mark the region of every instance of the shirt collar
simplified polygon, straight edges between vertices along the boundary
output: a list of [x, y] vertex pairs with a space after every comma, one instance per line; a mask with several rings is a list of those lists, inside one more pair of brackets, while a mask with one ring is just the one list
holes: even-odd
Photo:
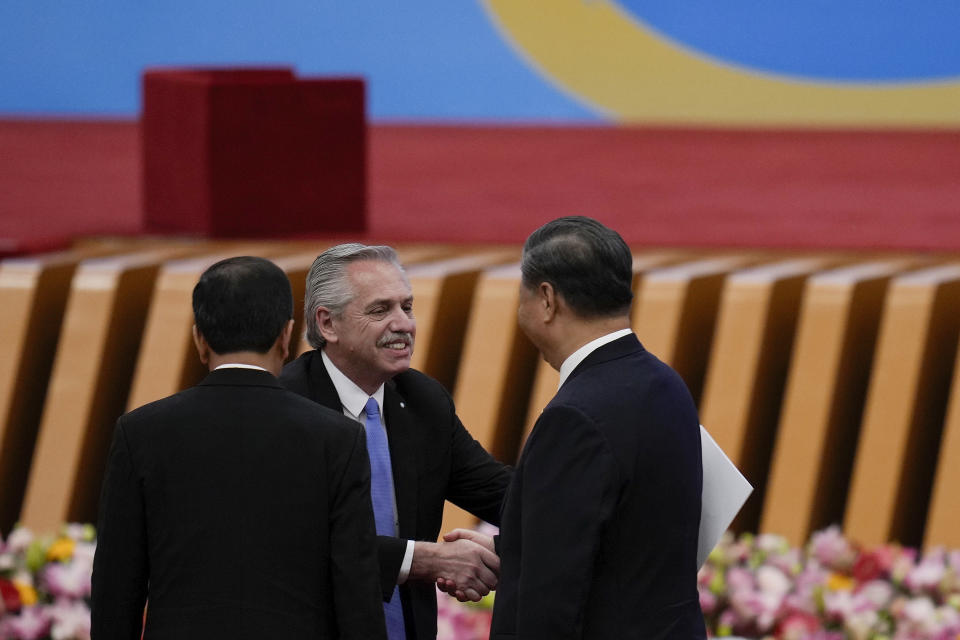
[[602, 336], [588, 343], [581, 347], [565, 359], [560, 368], [560, 377], [558, 387], [561, 387], [566, 380], [576, 367], [591, 353], [598, 348], [606, 344], [632, 333], [631, 328], [626, 328]]
[[321, 358], [340, 399], [343, 408], [356, 419], [361, 420], [367, 400], [372, 397], [377, 401], [382, 416], [383, 412], [384, 384], [380, 385], [374, 394], [370, 396], [338, 369], [326, 353], [321, 349]]
[[214, 371], [229, 368], [248, 369], [264, 371], [270, 373], [267, 369], [259, 366], [239, 363], [225, 363], [218, 366], [213, 369]]

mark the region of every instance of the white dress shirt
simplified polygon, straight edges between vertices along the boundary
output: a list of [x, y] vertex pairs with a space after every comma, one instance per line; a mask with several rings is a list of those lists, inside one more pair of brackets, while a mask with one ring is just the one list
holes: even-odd
[[224, 363], [214, 368], [213, 371], [226, 368], [233, 368], [250, 369], [262, 371], [270, 373], [267, 369], [256, 365], [252, 365], [239, 363]]

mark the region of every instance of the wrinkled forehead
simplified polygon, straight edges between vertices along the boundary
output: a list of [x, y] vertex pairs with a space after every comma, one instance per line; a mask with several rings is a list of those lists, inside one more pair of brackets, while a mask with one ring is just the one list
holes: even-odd
[[409, 282], [404, 272], [396, 265], [390, 262], [375, 260], [360, 260], [350, 264], [347, 269], [347, 277], [351, 291], [351, 301], [361, 304], [367, 304], [379, 300], [401, 302], [412, 298], [412, 290]]

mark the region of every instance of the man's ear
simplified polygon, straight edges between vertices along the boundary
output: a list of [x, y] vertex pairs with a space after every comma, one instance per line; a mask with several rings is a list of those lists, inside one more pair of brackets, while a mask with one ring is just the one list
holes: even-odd
[[315, 319], [319, 333], [325, 339], [327, 343], [336, 343], [338, 339], [333, 315], [329, 309], [321, 306], [317, 309]]
[[211, 349], [203, 336], [194, 324], [192, 327], [192, 337], [199, 356], [200, 361], [203, 365], [207, 365], [209, 361]]
[[542, 310], [542, 317], [545, 323], [552, 322], [557, 313], [557, 307], [559, 299], [553, 286], [548, 282], [541, 282], [537, 289], [537, 297]]
[[294, 320], [290, 319], [286, 324], [278, 337], [278, 341], [283, 361], [285, 362], [290, 352], [289, 348], [292, 335], [293, 334]]

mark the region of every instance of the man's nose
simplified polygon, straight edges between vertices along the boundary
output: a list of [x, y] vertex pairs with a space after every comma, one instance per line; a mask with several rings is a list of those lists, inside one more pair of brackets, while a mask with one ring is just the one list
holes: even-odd
[[413, 333], [415, 330], [415, 320], [402, 309], [398, 309], [392, 313], [389, 329], [394, 332], [402, 332]]

